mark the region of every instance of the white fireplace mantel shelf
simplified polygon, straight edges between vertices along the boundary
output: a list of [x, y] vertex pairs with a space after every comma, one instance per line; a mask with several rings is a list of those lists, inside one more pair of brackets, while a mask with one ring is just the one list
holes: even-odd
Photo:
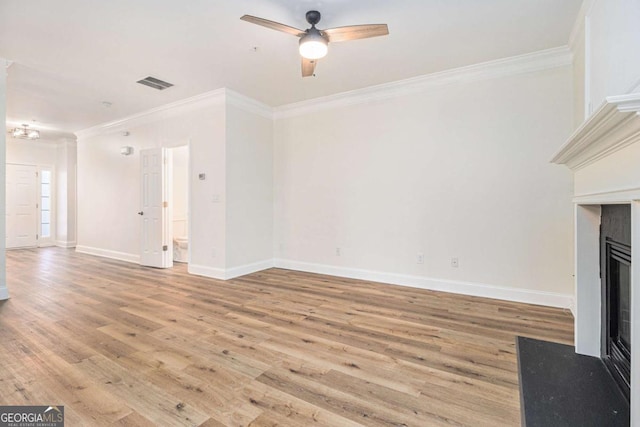
[[582, 126], [577, 129], [554, 156], [551, 161], [552, 163], [563, 164], [575, 171], [634, 143], [640, 141], [640, 92], [627, 95], [608, 97], [602, 105]]

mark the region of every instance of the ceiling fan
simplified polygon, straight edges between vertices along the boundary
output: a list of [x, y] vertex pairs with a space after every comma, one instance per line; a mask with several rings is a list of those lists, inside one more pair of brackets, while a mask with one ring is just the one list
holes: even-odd
[[261, 18], [249, 15], [244, 15], [239, 19], [296, 36], [300, 38], [299, 45], [299, 51], [302, 57], [302, 76], [307, 77], [313, 75], [318, 60], [327, 54], [329, 42], [339, 42], [388, 35], [389, 33], [388, 28], [386, 24], [369, 24], [340, 27], [322, 30], [316, 28], [316, 24], [321, 20], [321, 14], [317, 11], [308, 11], [306, 14], [306, 20], [312, 26], [306, 30], [302, 30], [276, 22]]

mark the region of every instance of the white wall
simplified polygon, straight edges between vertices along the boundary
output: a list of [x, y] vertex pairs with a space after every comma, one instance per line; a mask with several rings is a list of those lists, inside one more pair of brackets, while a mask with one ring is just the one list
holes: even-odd
[[[0, 57], [0, 200], [6, 200], [6, 107], [6, 87], [8, 62], [4, 59]], [[6, 280], [6, 261], [5, 257], [6, 245], [6, 220], [0, 221], [0, 301], [9, 298], [9, 295]], [[6, 203], [0, 203], [0, 218], [6, 218]]]
[[[636, 0], [585, 0], [583, 12], [578, 18], [574, 31], [578, 41], [574, 47], [576, 75], [584, 75], [586, 79], [582, 88], [575, 96], [576, 101], [584, 100], [589, 115], [597, 110], [606, 97], [640, 91], [640, 56], [637, 51], [640, 44], [640, 2]], [[584, 37], [585, 28], [587, 33], [584, 45], [580, 45], [580, 37]]]
[[[550, 155], [566, 139], [572, 128], [571, 67], [566, 67], [432, 89], [426, 92], [281, 119], [276, 122], [275, 185], [276, 225], [276, 254], [280, 265], [363, 277], [363, 272], [382, 272], [369, 277], [444, 289], [471, 292], [481, 284], [508, 289], [565, 294], [573, 294], [571, 172], [548, 163]], [[424, 265], [416, 262], [417, 253], [424, 253]], [[459, 268], [451, 268], [451, 258], [459, 259]]]
[[269, 267], [273, 258], [273, 121], [258, 114], [246, 111], [228, 102], [226, 111], [227, 127], [227, 147], [226, 151], [227, 185], [227, 217], [227, 244], [226, 263], [228, 270], [262, 262]]
[[[202, 95], [129, 118], [78, 133], [78, 251], [139, 263], [139, 239], [140, 181], [139, 152], [145, 148], [182, 146], [188, 141], [188, 153], [182, 148], [172, 150], [176, 160], [189, 158], [190, 171], [179, 167], [175, 170], [174, 183], [183, 189], [174, 189], [174, 217], [189, 214], [190, 273], [225, 279], [272, 266], [273, 251], [273, 124], [270, 110], [263, 105], [227, 90]], [[122, 156], [119, 149], [124, 145], [134, 146], [134, 155]], [[186, 198], [186, 178], [189, 182], [190, 196]]]
[[[202, 274], [215, 272], [225, 267], [225, 213], [224, 204], [212, 203], [213, 194], [221, 194], [224, 198], [225, 184], [225, 122], [224, 97], [220, 96], [202, 106], [180, 107], [126, 120], [117, 125], [109, 125], [78, 133], [78, 250], [85, 252], [137, 262], [139, 258], [139, 241], [140, 175], [139, 151], [146, 148], [179, 146], [188, 141], [190, 146], [191, 170], [190, 182], [191, 192], [191, 205], [190, 268]], [[126, 156], [120, 155], [120, 147], [125, 145], [134, 146], [134, 155]], [[199, 173], [205, 173], [206, 180], [198, 180]], [[123, 136], [124, 131], [130, 132], [130, 136]]]
[[570, 46], [573, 57], [573, 74], [572, 78], [573, 84], [573, 91], [572, 95], [573, 102], [572, 106], [573, 110], [573, 128], [576, 129], [583, 123], [588, 112], [585, 99], [587, 95], [585, 86], [587, 79], [585, 65], [585, 61], [587, 60], [586, 43], [585, 44], [586, 31], [584, 23], [584, 18], [580, 18], [582, 23], [576, 25]]
[[63, 247], [74, 247], [76, 244], [76, 178], [77, 156], [77, 146], [76, 141], [70, 140], [63, 140], [58, 143], [56, 156], [56, 176], [55, 180], [56, 188], [56, 245]]
[[12, 138], [7, 138], [6, 145], [6, 162], [10, 163], [41, 166], [47, 166], [56, 167], [56, 162], [58, 145], [58, 141], [45, 140], [43, 139], [35, 141], [24, 140]]

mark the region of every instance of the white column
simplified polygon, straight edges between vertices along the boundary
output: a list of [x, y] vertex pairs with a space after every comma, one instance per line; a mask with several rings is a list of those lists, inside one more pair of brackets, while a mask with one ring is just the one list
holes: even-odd
[[6, 147], [6, 99], [7, 69], [10, 64], [7, 60], [0, 58], [0, 300], [5, 300], [9, 298], [9, 295], [6, 282], [6, 219]]

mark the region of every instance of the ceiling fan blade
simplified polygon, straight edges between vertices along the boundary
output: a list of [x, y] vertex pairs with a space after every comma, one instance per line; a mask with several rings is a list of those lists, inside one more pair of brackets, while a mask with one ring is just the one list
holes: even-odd
[[243, 15], [240, 19], [248, 22], [263, 26], [268, 28], [287, 33], [300, 37], [305, 34], [305, 31], [276, 22], [261, 18], [249, 15]]
[[317, 60], [313, 60], [305, 58], [302, 58], [302, 76], [305, 77], [313, 76], [317, 62]]
[[386, 24], [366, 24], [364, 25], [360, 25], [340, 27], [323, 30], [322, 31], [329, 36], [329, 42], [337, 42], [353, 40], [388, 35], [389, 33], [388, 28]]

